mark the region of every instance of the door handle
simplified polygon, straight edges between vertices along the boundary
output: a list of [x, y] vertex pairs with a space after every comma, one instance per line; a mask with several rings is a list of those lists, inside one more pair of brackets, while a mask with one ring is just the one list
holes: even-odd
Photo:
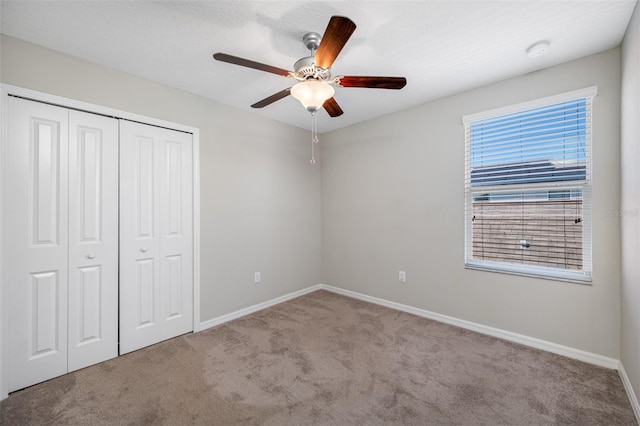
[[86, 257], [89, 259], [93, 259], [95, 258], [95, 254], [91, 253], [89, 255], [88, 253]]
[[147, 252], [148, 249], [145, 247], [141, 248], [140, 247], [140, 252], [144, 252], [143, 253]]

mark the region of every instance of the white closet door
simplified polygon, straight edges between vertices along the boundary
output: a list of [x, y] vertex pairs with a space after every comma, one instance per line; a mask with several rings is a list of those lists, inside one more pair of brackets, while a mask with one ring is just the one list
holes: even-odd
[[126, 353], [192, 330], [193, 289], [192, 172], [192, 135], [122, 120], [120, 128], [120, 354]]
[[3, 216], [5, 271], [8, 287], [8, 330], [9, 392], [67, 373], [67, 263], [68, 241], [67, 216], [68, 194], [68, 109], [15, 98], [9, 98], [8, 140], [5, 146], [6, 164], [4, 184], [5, 208]]
[[159, 153], [162, 166], [160, 176], [161, 187], [160, 202], [160, 238], [161, 322], [162, 320], [160, 340], [165, 340], [193, 330], [193, 207], [192, 134], [164, 129], [159, 129]]
[[120, 355], [128, 352], [158, 342], [160, 334], [159, 247], [159, 199], [158, 164], [157, 129], [126, 121], [121, 121], [120, 126]]
[[117, 356], [118, 350], [118, 123], [116, 119], [70, 110], [69, 115], [69, 278], [68, 335], [69, 345], [68, 370], [73, 371]]

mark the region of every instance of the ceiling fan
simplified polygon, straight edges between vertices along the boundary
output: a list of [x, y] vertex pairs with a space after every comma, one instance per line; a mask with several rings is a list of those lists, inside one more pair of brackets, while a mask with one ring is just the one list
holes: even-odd
[[406, 84], [406, 79], [402, 77], [356, 76], [343, 76], [331, 77], [331, 67], [336, 58], [356, 28], [356, 24], [347, 17], [337, 16], [332, 16], [323, 36], [313, 32], [304, 35], [303, 42], [311, 52], [310, 56], [301, 58], [294, 65], [295, 72], [222, 53], [216, 53], [212, 56], [217, 60], [279, 75], [297, 80], [297, 84], [274, 94], [250, 106], [254, 108], [262, 108], [289, 95], [299, 100], [306, 109], [314, 115], [320, 108], [324, 108], [331, 117], [338, 117], [344, 112], [333, 97], [335, 90], [332, 86], [387, 89], [402, 89]]

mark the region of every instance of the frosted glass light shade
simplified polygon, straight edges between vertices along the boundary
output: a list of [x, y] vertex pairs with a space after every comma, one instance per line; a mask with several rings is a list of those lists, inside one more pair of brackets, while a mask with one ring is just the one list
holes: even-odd
[[324, 82], [313, 80], [308, 80], [297, 84], [292, 87], [290, 92], [293, 97], [299, 100], [306, 109], [310, 111], [315, 111], [321, 108], [325, 101], [333, 96], [335, 92], [334, 88], [330, 85]]

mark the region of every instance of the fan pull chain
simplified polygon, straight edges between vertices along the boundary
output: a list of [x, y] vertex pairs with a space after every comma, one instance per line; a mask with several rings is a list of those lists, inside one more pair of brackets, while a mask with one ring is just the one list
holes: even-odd
[[311, 113], [311, 132], [312, 136], [311, 141], [311, 155], [310, 164], [316, 164], [316, 161], [314, 155], [314, 144], [317, 144], [319, 141], [317, 133], [317, 119], [316, 112], [314, 111], [312, 112]]

